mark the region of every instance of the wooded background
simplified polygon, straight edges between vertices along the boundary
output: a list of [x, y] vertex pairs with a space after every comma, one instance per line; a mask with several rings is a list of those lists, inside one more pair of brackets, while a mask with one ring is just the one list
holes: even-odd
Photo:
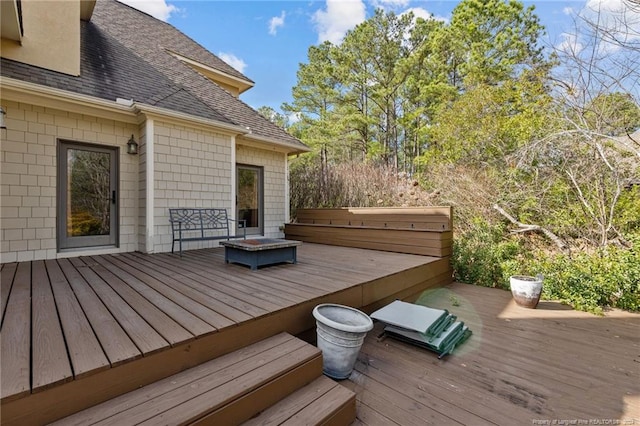
[[[638, 254], [640, 227], [640, 5], [630, 0], [622, 0], [619, 10], [588, 7], [574, 14], [574, 28], [555, 47], [542, 44], [544, 30], [533, 7], [525, 8], [520, 1], [462, 0], [456, 7], [449, 22], [416, 18], [410, 13], [399, 15], [381, 10], [347, 34], [340, 46], [329, 43], [309, 47], [308, 62], [300, 65], [292, 103], [283, 105], [281, 113], [264, 106], [261, 112], [309, 145], [314, 151], [291, 161], [292, 212], [301, 207], [454, 205], [456, 250], [453, 259], [457, 279], [492, 286], [506, 286], [508, 274], [547, 272], [547, 296], [568, 301], [577, 307], [597, 311], [608, 305], [640, 310], [640, 258]], [[630, 271], [617, 271], [628, 259]]]

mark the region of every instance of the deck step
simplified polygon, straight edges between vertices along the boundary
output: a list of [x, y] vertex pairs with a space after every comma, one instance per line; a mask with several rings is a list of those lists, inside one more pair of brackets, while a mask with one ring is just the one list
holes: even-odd
[[293, 426], [302, 425], [347, 425], [356, 420], [356, 395], [350, 390], [325, 376], [321, 376], [309, 384], [262, 412], [257, 416], [245, 422], [243, 426], [287, 425]]
[[315, 347], [286, 333], [274, 336], [115, 398], [62, 419], [53, 424], [66, 425], [88, 425], [92, 424], [111, 425], [156, 424], [238, 424], [249, 419], [312, 381], [321, 375], [322, 367], [321, 352]]

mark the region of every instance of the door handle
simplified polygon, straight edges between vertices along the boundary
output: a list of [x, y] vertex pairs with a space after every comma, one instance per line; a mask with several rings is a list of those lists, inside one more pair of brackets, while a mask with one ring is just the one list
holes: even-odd
[[114, 205], [116, 202], [116, 192], [114, 189], [112, 192], [112, 196], [111, 200]]

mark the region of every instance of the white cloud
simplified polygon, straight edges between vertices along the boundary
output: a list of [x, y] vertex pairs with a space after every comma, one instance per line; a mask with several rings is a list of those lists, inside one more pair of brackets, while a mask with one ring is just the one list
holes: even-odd
[[561, 41], [555, 46], [559, 51], [572, 56], [577, 56], [584, 49], [584, 45], [579, 41], [578, 37], [574, 34], [566, 33], [562, 33], [560, 37], [561, 37]]
[[363, 22], [366, 17], [366, 9], [363, 0], [326, 0], [326, 9], [316, 11], [312, 18], [318, 32], [318, 41], [321, 43], [325, 41], [329, 41], [334, 44], [339, 44], [342, 40], [348, 30], [352, 29], [357, 25]]
[[158, 19], [166, 22], [170, 18], [172, 14], [180, 11], [179, 8], [171, 4], [167, 4], [166, 0], [119, 0], [121, 2], [148, 14]]
[[586, 7], [591, 10], [596, 11], [600, 10], [605, 13], [610, 12], [619, 13], [625, 11], [626, 7], [623, 0], [588, 0], [586, 3]]
[[377, 8], [387, 9], [388, 8], [394, 8], [392, 9], [406, 7], [411, 2], [408, 0], [373, 0], [372, 5]]
[[242, 73], [247, 66], [247, 64], [241, 59], [230, 53], [220, 52], [217, 56], [224, 61], [232, 67]]
[[280, 27], [284, 26], [286, 14], [283, 10], [280, 16], [278, 16], [272, 17], [269, 21], [269, 34], [275, 36], [277, 33], [277, 29]]
[[448, 22], [448, 18], [438, 16], [434, 16], [431, 12], [423, 8], [417, 7], [407, 9], [400, 14], [400, 17], [409, 13], [413, 13], [413, 20], [410, 26], [406, 30], [404, 36], [405, 43], [410, 40], [411, 32], [414, 28], [416, 24], [418, 17], [427, 21], [432, 19], [437, 21]]
[[291, 125], [301, 121], [302, 117], [302, 113], [298, 112], [294, 112], [286, 115], [288, 123]]
[[631, 7], [625, 0], [586, 0], [585, 8], [581, 13], [582, 16], [593, 21], [597, 16], [600, 25], [602, 25], [609, 29], [620, 29], [622, 23], [634, 27], [639, 24], [640, 14], [640, 9]]
[[433, 15], [432, 13], [425, 9], [420, 7], [413, 7], [415, 8], [410, 8], [404, 11], [402, 14], [406, 14], [407, 13], [412, 12], [415, 18], [421, 18], [425, 20], [433, 19], [439, 21], [447, 22], [450, 20], [445, 17]]
[[602, 52], [612, 52], [618, 50], [620, 46], [617, 42], [630, 43], [638, 43], [640, 40], [640, 10], [637, 8], [633, 8], [624, 0], [587, 0], [585, 7], [580, 13], [581, 17], [590, 22], [596, 22], [605, 35], [602, 45], [599, 47]]
[[572, 7], [564, 7], [562, 11], [563, 13], [564, 14], [570, 16], [574, 14], [575, 12], [574, 8]]

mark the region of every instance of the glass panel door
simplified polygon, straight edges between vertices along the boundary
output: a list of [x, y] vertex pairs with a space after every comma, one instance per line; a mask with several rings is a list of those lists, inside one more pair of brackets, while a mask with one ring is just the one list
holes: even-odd
[[117, 245], [118, 231], [118, 172], [117, 167], [118, 149], [99, 146], [60, 142], [58, 157], [58, 249]]
[[237, 192], [236, 197], [237, 219], [246, 221], [246, 234], [263, 235], [263, 210], [262, 203], [263, 195], [262, 168], [249, 166], [237, 165]]

